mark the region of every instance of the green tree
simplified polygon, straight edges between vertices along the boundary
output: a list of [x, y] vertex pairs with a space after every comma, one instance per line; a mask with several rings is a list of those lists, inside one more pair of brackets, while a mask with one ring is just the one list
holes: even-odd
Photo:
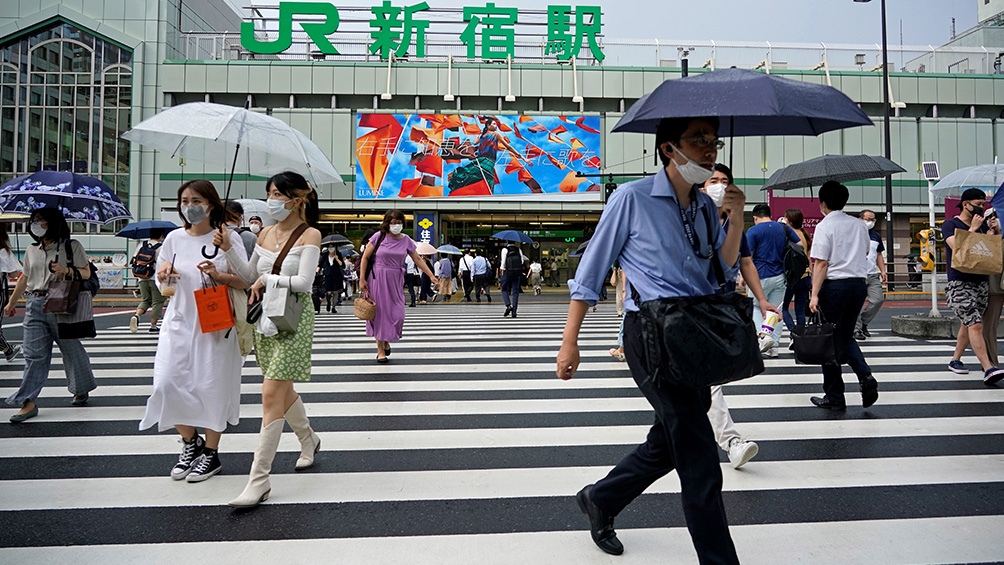
[[518, 10], [514, 8], [495, 7], [494, 2], [488, 2], [484, 8], [464, 7], [464, 21], [469, 23], [461, 35], [461, 40], [467, 47], [467, 58], [472, 59], [476, 58], [478, 36], [480, 35], [480, 58], [484, 60], [504, 60], [514, 55], [515, 31], [513, 27], [518, 21]]
[[576, 6], [574, 13], [575, 17], [574, 31], [572, 30], [571, 17], [573, 13], [572, 6], [568, 5], [550, 5], [547, 10], [548, 38], [545, 54], [555, 54], [559, 60], [567, 60], [578, 55], [583, 46], [583, 37], [588, 41], [590, 52], [597, 61], [602, 61], [605, 57], [598, 43], [598, 35], [602, 32], [601, 8], [597, 6]]
[[401, 20], [402, 8], [392, 6], [390, 0], [384, 0], [382, 6], [374, 6], [370, 9], [375, 17], [369, 22], [372, 29], [370, 34], [373, 41], [369, 47], [369, 51], [385, 59], [389, 58], [392, 50], [397, 57], [406, 56], [414, 40], [416, 50], [415, 55], [420, 58], [425, 57], [425, 32], [429, 24], [429, 21], [413, 19], [415, 13], [429, 9], [429, 5], [425, 1], [403, 8], [403, 21]]

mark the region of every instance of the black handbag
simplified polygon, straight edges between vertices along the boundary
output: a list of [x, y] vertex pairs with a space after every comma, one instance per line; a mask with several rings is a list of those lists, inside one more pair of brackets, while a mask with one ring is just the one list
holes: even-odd
[[[693, 389], [705, 388], [751, 377], [763, 372], [765, 368], [758, 346], [757, 333], [752, 320], [753, 302], [751, 298], [732, 292], [724, 291], [725, 279], [717, 251], [712, 244], [711, 260], [717, 280], [722, 292], [710, 295], [678, 298], [664, 298], [641, 302], [637, 292], [632, 288], [632, 296], [638, 305], [642, 344], [642, 354], [648, 378], [658, 385], [663, 383]], [[708, 231], [708, 241], [712, 242], [711, 219], [705, 214]]]
[[825, 321], [821, 311], [809, 314], [804, 325], [797, 326], [792, 338], [795, 359], [797, 363], [812, 365], [820, 365], [836, 362], [836, 356], [834, 340], [835, 325]]

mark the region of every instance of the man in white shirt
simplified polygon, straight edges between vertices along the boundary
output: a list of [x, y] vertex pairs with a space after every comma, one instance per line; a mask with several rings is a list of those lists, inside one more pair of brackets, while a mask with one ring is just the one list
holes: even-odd
[[421, 272], [410, 255], [406, 255], [405, 260], [406, 271], [405, 276], [405, 283], [408, 289], [410, 296], [410, 302], [409, 307], [416, 307], [416, 295], [415, 288], [421, 285]]
[[870, 240], [869, 253], [868, 252], [869, 269], [866, 283], [867, 289], [867, 295], [865, 304], [859, 316], [855, 327], [854, 338], [859, 341], [863, 341], [871, 335], [868, 329], [868, 325], [877, 315], [885, 300], [883, 288], [887, 281], [886, 267], [883, 254], [885, 250], [880, 234], [875, 228], [876, 222], [876, 216], [874, 212], [866, 209], [859, 214], [859, 218], [866, 226]]
[[516, 244], [511, 244], [502, 249], [499, 265], [501, 288], [505, 308], [504, 317], [511, 316], [517, 318], [518, 298], [521, 288], [522, 266], [528, 260]]
[[469, 251], [463, 255], [459, 262], [458, 269], [462, 284], [466, 301], [471, 303], [471, 293], [474, 287], [472, 271], [471, 269], [474, 259], [472, 256], [470, 251]]
[[867, 228], [863, 222], [842, 212], [849, 196], [848, 188], [834, 181], [826, 181], [819, 190], [820, 208], [825, 217], [816, 227], [811, 253], [814, 260], [810, 306], [812, 312], [822, 312], [826, 322], [834, 324], [834, 345], [836, 362], [822, 365], [824, 397], [810, 397], [811, 402], [817, 407], [839, 411], [846, 410], [841, 364], [847, 363], [859, 379], [863, 407], [868, 408], [878, 399], [877, 383], [853, 335], [854, 327], [867, 293], [866, 281], [869, 269], [868, 253], [870, 244]]

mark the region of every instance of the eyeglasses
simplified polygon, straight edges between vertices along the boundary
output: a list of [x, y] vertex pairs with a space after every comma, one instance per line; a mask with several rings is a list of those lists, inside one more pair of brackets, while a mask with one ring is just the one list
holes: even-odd
[[720, 139], [711, 139], [703, 137], [687, 137], [685, 138], [681, 138], [681, 141], [687, 141], [697, 146], [702, 149], [708, 149], [713, 147], [717, 150], [723, 149], [726, 143]]

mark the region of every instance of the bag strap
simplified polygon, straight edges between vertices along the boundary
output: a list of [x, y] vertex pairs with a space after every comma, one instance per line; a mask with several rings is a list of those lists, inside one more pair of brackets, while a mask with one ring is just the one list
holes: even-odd
[[368, 280], [369, 276], [372, 271], [375, 260], [375, 256], [380, 246], [388, 234], [385, 232], [381, 232], [381, 235], [378, 239], [374, 245], [373, 253], [371, 254], [370, 259], [367, 263], [367, 268], [364, 274], [364, 280]]
[[301, 223], [293, 231], [288, 238], [283, 248], [277, 257], [273, 265], [271, 274], [279, 274], [283, 262], [295, 243], [308, 227], [307, 223]]

